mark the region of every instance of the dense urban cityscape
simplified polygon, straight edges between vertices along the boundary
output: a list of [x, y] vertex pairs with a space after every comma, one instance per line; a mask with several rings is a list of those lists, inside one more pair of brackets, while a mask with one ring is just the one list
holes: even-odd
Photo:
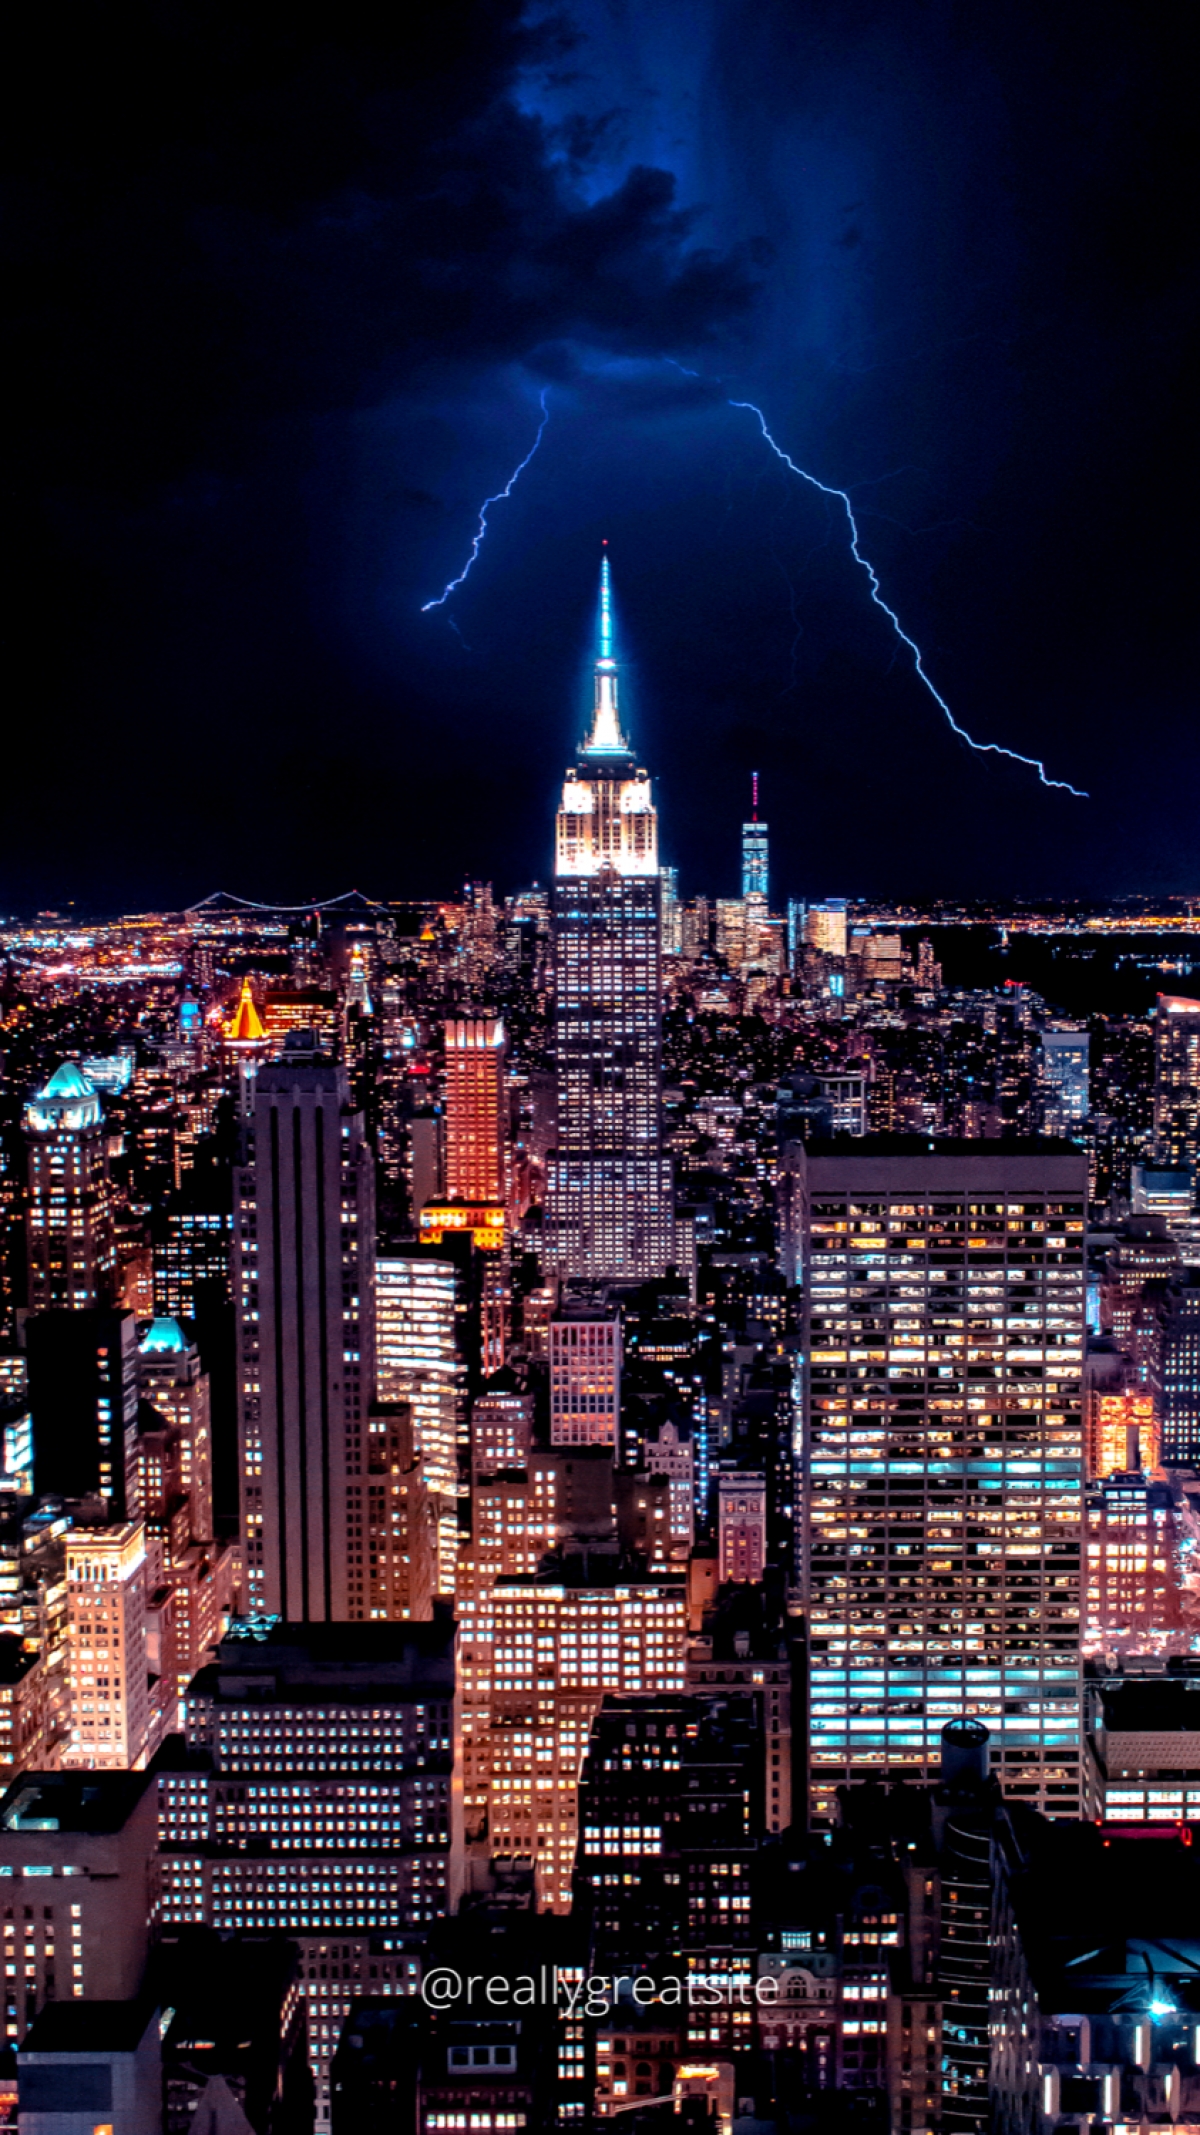
[[6, 1994], [0, 2123], [33, 2135], [217, 2135], [673, 2126], [941, 2135], [1200, 2127], [1200, 897], [1087, 907], [871, 904], [847, 895], [774, 902], [768, 795], [755, 776], [705, 894], [683, 896], [622, 701], [605, 556], [593, 652], [591, 724], [564, 776], [548, 881], [506, 893], [473, 879], [453, 902], [346, 894], [293, 909], [213, 893], [184, 910], [91, 921], [51, 910], [0, 925], [0, 1752]]

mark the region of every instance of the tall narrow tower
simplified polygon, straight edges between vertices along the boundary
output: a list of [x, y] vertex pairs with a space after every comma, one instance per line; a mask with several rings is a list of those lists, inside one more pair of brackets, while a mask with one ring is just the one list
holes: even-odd
[[565, 780], [557, 821], [553, 919], [558, 1138], [550, 1175], [551, 1252], [556, 1265], [567, 1276], [637, 1280], [664, 1273], [674, 1254], [670, 1165], [661, 1146], [661, 909], [656, 817], [648, 774], [638, 766], [620, 727], [608, 557], [602, 560], [592, 728]]
[[742, 898], [757, 896], [767, 900], [769, 885], [768, 825], [758, 819], [758, 772], [752, 774], [752, 819], [742, 825]]
[[281, 1058], [262, 1068], [256, 1080], [248, 1162], [236, 1173], [235, 1292], [237, 1296], [242, 1523], [248, 1607], [296, 1622], [361, 1618], [366, 1612], [364, 1541], [366, 1412], [374, 1390], [374, 1201], [371, 1157], [343, 1070], [310, 1049], [304, 1034], [296, 1033]]

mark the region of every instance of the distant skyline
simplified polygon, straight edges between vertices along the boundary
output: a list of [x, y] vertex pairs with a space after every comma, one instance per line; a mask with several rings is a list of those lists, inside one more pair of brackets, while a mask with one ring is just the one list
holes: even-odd
[[[663, 854], [688, 893], [736, 895], [751, 770], [771, 832], [772, 896], [1107, 896], [1200, 889], [1191, 483], [1197, 277], [1194, 235], [1179, 215], [1195, 154], [1182, 20], [1115, 6], [939, 13], [819, 0], [812, 8], [574, 0], [552, 22], [503, 0], [448, 8], [412, 37], [354, 5], [323, 26], [202, 12], [192, 1], [168, 17], [23, 17], [14, 51], [17, 373], [10, 444], [16, 689], [0, 762], [0, 912], [78, 901], [89, 913], [188, 904], [214, 888], [295, 901], [351, 885], [392, 897], [452, 896], [468, 872], [507, 888], [550, 877], [555, 795], [579, 735], [597, 553], [608, 537], [623, 631], [623, 703], [633, 746], [654, 780]], [[822, 484], [847, 493], [885, 595], [954, 716], [972, 736], [1036, 758], [1091, 798], [1045, 789], [1029, 769], [956, 740], [849, 556], [842, 506], [791, 475], [734, 400], [761, 407], [776, 441]], [[452, 597], [428, 607], [469, 558], [481, 508], [528, 454], [545, 412], [542, 438]]]

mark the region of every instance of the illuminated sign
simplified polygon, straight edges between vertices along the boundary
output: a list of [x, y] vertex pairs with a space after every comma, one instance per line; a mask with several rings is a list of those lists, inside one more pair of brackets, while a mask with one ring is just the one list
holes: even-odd
[[420, 1228], [422, 1239], [435, 1244], [440, 1243], [447, 1232], [469, 1232], [476, 1247], [488, 1251], [499, 1251], [503, 1248], [505, 1213], [502, 1205], [464, 1203], [458, 1204], [430, 1203], [421, 1211]]

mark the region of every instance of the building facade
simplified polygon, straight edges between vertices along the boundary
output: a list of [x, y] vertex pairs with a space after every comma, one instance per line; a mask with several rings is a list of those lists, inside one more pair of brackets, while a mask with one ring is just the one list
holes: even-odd
[[64, 1062], [26, 1106], [24, 1119], [28, 1156], [28, 1196], [26, 1218], [28, 1301], [31, 1311], [92, 1308], [112, 1301], [115, 1279], [112, 1191], [108, 1175], [107, 1139], [99, 1096], [76, 1062]]
[[592, 729], [565, 781], [557, 823], [553, 919], [558, 1141], [550, 1166], [551, 1253], [566, 1275], [643, 1279], [664, 1273], [673, 1258], [671, 1173], [661, 1131], [661, 896], [656, 817], [648, 774], [637, 765], [619, 726], [608, 559], [602, 565], [599, 646], [594, 668], [595, 699]]
[[1059, 1815], [1077, 1815], [1080, 1795], [1080, 1665], [1085, 1157], [1050, 1144], [985, 1153], [978, 1144], [883, 1136], [868, 1152], [803, 1151], [807, 1314], [801, 1577], [810, 1614], [811, 1812], [817, 1823], [831, 1819], [837, 1785], [901, 1774], [927, 1782], [937, 1768], [942, 1724], [964, 1715], [990, 1728], [994, 1766], [1007, 1794]]
[[340, 1069], [297, 1043], [257, 1074], [248, 1161], [236, 1174], [235, 1292], [237, 1305], [242, 1526], [247, 1604], [296, 1622], [361, 1618], [367, 1605], [363, 1523], [366, 1413], [374, 1382], [374, 1201], [372, 1164], [359, 1115], [350, 1113], [347, 1080]]

